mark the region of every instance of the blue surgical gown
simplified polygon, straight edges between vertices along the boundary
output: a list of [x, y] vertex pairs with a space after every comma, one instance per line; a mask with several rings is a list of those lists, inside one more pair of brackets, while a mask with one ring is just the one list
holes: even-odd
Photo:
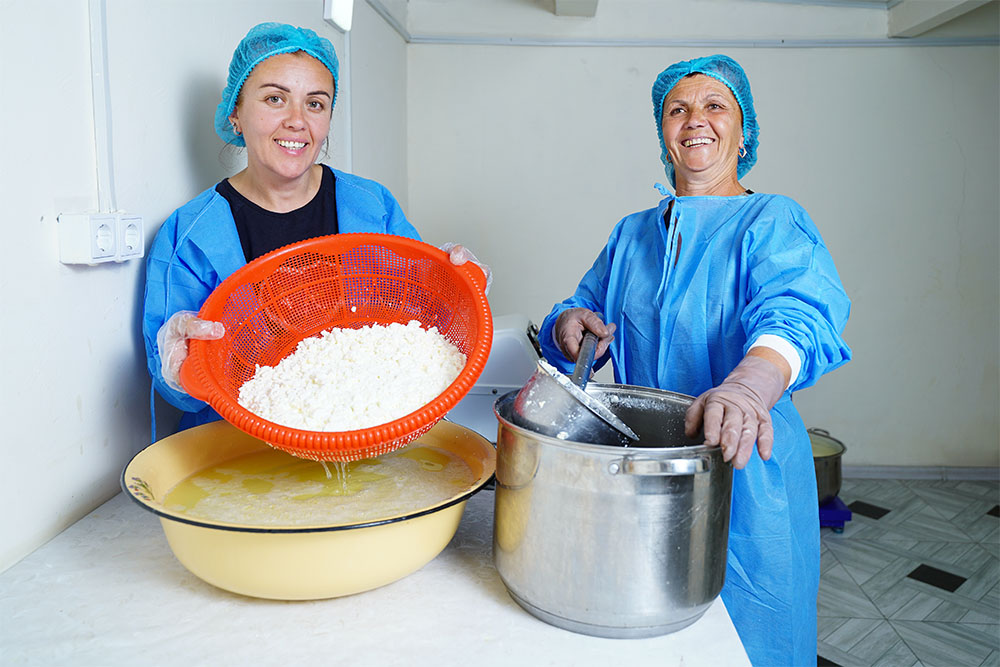
[[[182, 310], [198, 311], [211, 292], [226, 278], [246, 263], [230, 206], [213, 186], [171, 214], [159, 229], [150, 249], [147, 265], [143, 320], [142, 324], [148, 368], [156, 391], [170, 403], [184, 412], [180, 424], [182, 429], [219, 419], [219, 415], [205, 403], [166, 385], [161, 373], [161, 363], [156, 337], [161, 325], [173, 314]], [[419, 240], [418, 232], [407, 220], [396, 200], [386, 188], [374, 181], [333, 169], [335, 175], [336, 201], [339, 232], [344, 233], [368, 232], [398, 235]]]
[[629, 215], [616, 225], [606, 245], [571, 297], [555, 306], [538, 332], [544, 355], [566, 373], [573, 367], [553, 342], [552, 329], [558, 314], [571, 307], [587, 307], [618, 326], [609, 351], [616, 382], [662, 389], [697, 396], [722, 382], [759, 336], [769, 333], [784, 338], [799, 351], [802, 364], [797, 378], [771, 411], [775, 435], [772, 458], [765, 463], [755, 451], [745, 469], [734, 471], [726, 577], [722, 597], [754, 665], [800, 665], [816, 663], [816, 610], [820, 552], [817, 490], [811, 446], [806, 429], [791, 400], [791, 392], [812, 385], [823, 374], [849, 361], [851, 352], [841, 337], [851, 306], [820, 233], [803, 208], [787, 197], [765, 193], [730, 197], [665, 197], [656, 208]]

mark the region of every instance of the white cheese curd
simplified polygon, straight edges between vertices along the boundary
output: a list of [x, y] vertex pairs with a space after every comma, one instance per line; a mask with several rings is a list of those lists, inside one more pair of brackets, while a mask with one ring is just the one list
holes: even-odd
[[373, 325], [357, 329], [334, 328], [300, 342], [293, 353], [274, 366], [257, 366], [254, 376], [240, 388], [238, 403], [256, 415], [284, 426], [313, 431], [349, 431], [380, 425], [402, 417], [424, 406], [444, 391], [465, 367], [466, 356], [434, 327], [425, 330], [415, 319], [407, 324]]

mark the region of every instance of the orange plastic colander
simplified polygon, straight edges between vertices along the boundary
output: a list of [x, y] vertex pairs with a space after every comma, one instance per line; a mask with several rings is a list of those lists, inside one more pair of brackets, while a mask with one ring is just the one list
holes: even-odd
[[[492, 342], [492, 318], [484, 290], [486, 277], [475, 264], [452, 265], [446, 252], [421, 242], [392, 235], [361, 233], [324, 236], [287, 246], [260, 257], [233, 273], [214, 290], [198, 313], [200, 318], [222, 322], [226, 331], [224, 338], [213, 341], [190, 340], [189, 355], [180, 369], [180, 382], [189, 394], [208, 403], [227, 421], [245, 432], [295, 456], [317, 460], [350, 461], [381, 455], [410, 443], [437, 423], [473, 386], [485, 366]], [[417, 319], [424, 328], [434, 327], [468, 357], [463, 371], [443, 393], [420, 409], [394, 421], [370, 428], [340, 432], [320, 432], [290, 428], [259, 417], [237, 403], [240, 387], [254, 375], [257, 366], [272, 366], [294, 351], [299, 341], [331, 328], [358, 328], [374, 324], [406, 323]]]

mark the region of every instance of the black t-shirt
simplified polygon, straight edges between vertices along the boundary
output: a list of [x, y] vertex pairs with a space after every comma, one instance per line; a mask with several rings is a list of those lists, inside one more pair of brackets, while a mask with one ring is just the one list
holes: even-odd
[[323, 165], [321, 186], [313, 199], [300, 208], [286, 213], [275, 213], [262, 208], [249, 200], [235, 190], [226, 179], [216, 185], [216, 191], [227, 200], [231, 208], [245, 258], [247, 262], [278, 248], [311, 238], [338, 233], [335, 185], [335, 177], [332, 170]]

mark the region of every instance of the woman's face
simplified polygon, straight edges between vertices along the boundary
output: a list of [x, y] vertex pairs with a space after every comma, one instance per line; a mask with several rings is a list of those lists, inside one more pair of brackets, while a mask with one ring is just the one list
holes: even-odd
[[712, 77], [696, 74], [681, 79], [667, 95], [664, 100], [662, 116], [662, 131], [665, 147], [674, 167], [678, 181], [710, 181], [736, 178], [738, 155], [742, 141], [742, 112], [734, 96], [726, 85]]
[[334, 93], [334, 83], [332, 73], [316, 59], [302, 52], [275, 55], [258, 64], [244, 83], [231, 118], [237, 125], [246, 142], [249, 172], [260, 179], [295, 180], [306, 174], [315, 162], [329, 131]]

